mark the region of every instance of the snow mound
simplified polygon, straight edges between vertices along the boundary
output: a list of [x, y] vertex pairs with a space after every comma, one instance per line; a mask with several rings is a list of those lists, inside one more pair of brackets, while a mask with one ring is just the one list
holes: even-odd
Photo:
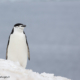
[[0, 59], [0, 80], [5, 80], [3, 79], [10, 80], [71, 80], [63, 77], [54, 76], [54, 74], [44, 73], [39, 74], [39, 73], [34, 72], [31, 70], [29, 70], [22, 68], [18, 62], [13, 62], [8, 60]]

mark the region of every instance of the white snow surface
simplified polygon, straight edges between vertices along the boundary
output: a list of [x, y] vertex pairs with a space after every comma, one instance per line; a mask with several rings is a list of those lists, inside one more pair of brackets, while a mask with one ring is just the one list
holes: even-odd
[[[31, 70], [26, 69], [22, 68], [18, 62], [13, 62], [9, 60], [0, 59], [0, 80], [5, 80], [3, 79], [10, 80], [71, 80], [63, 77], [58, 76], [54, 76], [54, 74], [45, 73], [45, 72], [40, 74], [36, 72], [34, 72]], [[6, 77], [6, 78], [5, 79], [5, 77]]]

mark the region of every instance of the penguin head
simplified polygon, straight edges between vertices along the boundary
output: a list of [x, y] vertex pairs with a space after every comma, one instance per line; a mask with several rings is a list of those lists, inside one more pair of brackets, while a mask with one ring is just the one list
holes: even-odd
[[23, 31], [26, 26], [27, 25], [21, 24], [23, 23], [18, 23], [14, 25], [14, 29], [18, 31]]

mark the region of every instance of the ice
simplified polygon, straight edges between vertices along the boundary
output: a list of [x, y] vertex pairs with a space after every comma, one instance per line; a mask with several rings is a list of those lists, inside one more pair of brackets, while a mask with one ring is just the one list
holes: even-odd
[[44, 73], [38, 74], [40, 73], [34, 72], [31, 70], [25, 69], [20, 66], [18, 62], [13, 62], [9, 60], [0, 59], [0, 80], [6, 79], [3, 77], [5, 76], [7, 80], [71, 80], [63, 77], [54, 76], [54, 74]]

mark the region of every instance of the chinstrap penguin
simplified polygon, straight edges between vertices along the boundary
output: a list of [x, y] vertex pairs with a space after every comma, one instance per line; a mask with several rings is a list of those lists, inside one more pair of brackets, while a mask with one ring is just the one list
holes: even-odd
[[26, 35], [25, 36], [24, 28], [27, 26], [21, 23], [16, 23], [18, 24], [15, 24], [13, 28], [9, 37], [6, 51], [6, 59], [9, 60], [14, 61], [14, 62], [18, 61], [23, 68], [26, 68], [27, 63], [27, 59], [31, 60], [30, 59], [30, 55], [29, 48]]

